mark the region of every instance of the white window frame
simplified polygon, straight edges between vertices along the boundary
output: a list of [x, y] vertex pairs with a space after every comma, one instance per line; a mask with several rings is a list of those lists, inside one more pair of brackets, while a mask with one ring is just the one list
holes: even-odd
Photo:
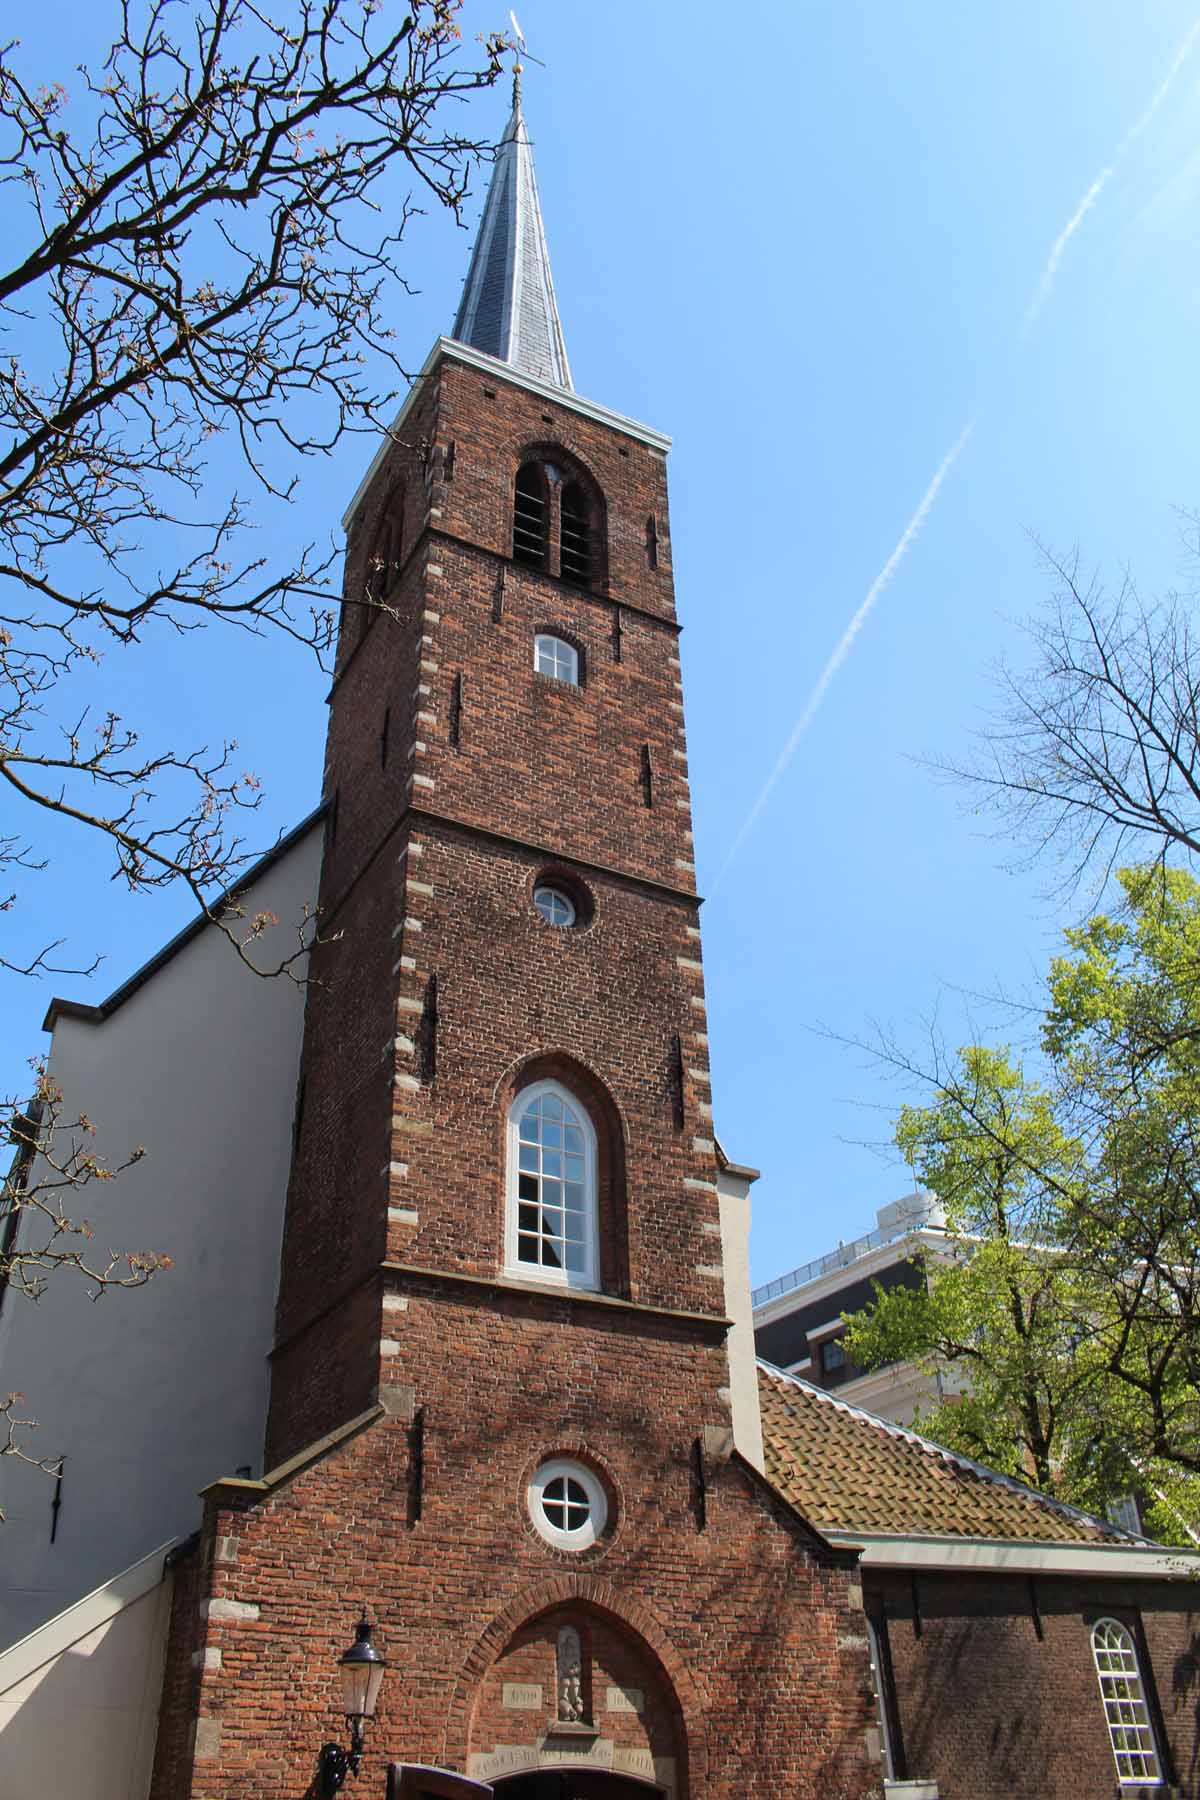
[[[544, 1540], [555, 1548], [578, 1552], [591, 1547], [601, 1535], [607, 1522], [607, 1498], [603, 1486], [593, 1472], [583, 1464], [565, 1458], [554, 1458], [540, 1465], [529, 1483], [527, 1498], [529, 1514], [535, 1529]], [[583, 1526], [566, 1532], [555, 1524], [544, 1511], [543, 1498], [545, 1488], [554, 1480], [559, 1478], [577, 1482], [586, 1492], [589, 1508], [588, 1517]]]
[[[534, 668], [536, 672], [569, 685], [579, 686], [579, 653], [575, 646], [568, 641], [552, 633], [538, 633], [534, 640]], [[544, 646], [554, 667], [544, 669], [540, 663]], [[560, 672], [560, 663], [565, 672]]]
[[[577, 923], [577, 908], [571, 896], [561, 887], [550, 881], [540, 881], [535, 885], [533, 897], [535, 909], [544, 923], [551, 925], [558, 929], [566, 929]], [[551, 895], [566, 908], [567, 917], [560, 919], [547, 919], [538, 906], [538, 897], [543, 894]]]
[[876, 1627], [869, 1615], [865, 1620], [869, 1649], [871, 1674], [874, 1688], [884, 1779], [889, 1782], [895, 1779], [894, 1754], [889, 1723], [882, 1652]]
[[[506, 1176], [505, 1272], [524, 1281], [591, 1290], [599, 1289], [597, 1177], [597, 1144], [595, 1130], [586, 1108], [575, 1094], [555, 1080], [543, 1080], [520, 1090], [510, 1106], [507, 1121]], [[584, 1267], [577, 1271], [519, 1261], [518, 1252], [520, 1119], [531, 1102], [546, 1094], [555, 1094], [569, 1107], [584, 1136]]]
[[[1160, 1756], [1134, 1636], [1128, 1625], [1113, 1617], [1102, 1617], [1092, 1624], [1090, 1640], [1119, 1786], [1143, 1788], [1163, 1785]], [[1099, 1638], [1101, 1633], [1115, 1634], [1118, 1643], [1101, 1645]]]

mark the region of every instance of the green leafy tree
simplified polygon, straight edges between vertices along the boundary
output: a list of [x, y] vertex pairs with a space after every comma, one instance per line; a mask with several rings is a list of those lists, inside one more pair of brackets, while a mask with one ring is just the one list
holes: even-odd
[[901, 1110], [894, 1139], [920, 1181], [939, 1195], [948, 1213], [947, 1255], [926, 1261], [924, 1288], [883, 1293], [850, 1323], [849, 1348], [860, 1364], [907, 1360], [928, 1368], [953, 1364], [967, 1391], [922, 1415], [921, 1426], [947, 1444], [1093, 1508], [1136, 1490], [1157, 1533], [1178, 1540], [1200, 1529], [1200, 881], [1185, 871], [1156, 868], [1119, 873], [1125, 904], [1120, 916], [1100, 915], [1065, 934], [1067, 949], [1051, 963], [1038, 1054], [1026, 1062], [1009, 1049], [973, 1044], [923, 1070], [889, 1047], [888, 1060], [933, 1084], [931, 1102]]

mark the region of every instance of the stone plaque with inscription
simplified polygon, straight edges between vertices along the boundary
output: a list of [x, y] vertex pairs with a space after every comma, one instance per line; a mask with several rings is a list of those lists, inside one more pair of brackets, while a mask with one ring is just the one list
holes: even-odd
[[489, 1782], [505, 1776], [531, 1769], [560, 1767], [566, 1764], [610, 1770], [651, 1780], [672, 1795], [675, 1789], [676, 1771], [674, 1758], [655, 1758], [647, 1748], [614, 1745], [613, 1740], [600, 1738], [585, 1741], [557, 1736], [551, 1728], [536, 1745], [496, 1745], [491, 1752], [473, 1753], [467, 1758], [467, 1774], [476, 1781]]
[[540, 1741], [539, 1748], [541, 1766], [569, 1763], [611, 1769], [613, 1760], [614, 1740], [595, 1737], [580, 1737], [560, 1735], [551, 1728]]
[[513, 1709], [540, 1710], [543, 1705], [543, 1686], [539, 1683], [521, 1683], [507, 1682], [503, 1684], [502, 1699], [504, 1707]]
[[498, 1745], [490, 1752], [468, 1755], [468, 1775], [476, 1780], [489, 1782], [500, 1776], [539, 1767], [539, 1753], [536, 1746], [512, 1746]]
[[643, 1690], [634, 1687], [622, 1686], [608, 1686], [606, 1694], [606, 1710], [612, 1712], [640, 1714], [644, 1710], [645, 1700]]

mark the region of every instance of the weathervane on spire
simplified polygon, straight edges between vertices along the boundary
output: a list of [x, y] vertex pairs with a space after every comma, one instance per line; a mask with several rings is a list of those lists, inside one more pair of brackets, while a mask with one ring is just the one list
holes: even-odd
[[513, 110], [495, 150], [487, 197], [452, 333], [454, 339], [564, 390], [572, 389], [570, 371], [555, 295], [533, 164], [533, 149], [521, 109], [521, 75], [526, 61], [546, 66], [529, 54], [525, 37], [515, 12], [510, 12], [510, 32], [505, 34], [505, 53], [513, 53]]
[[522, 56], [535, 62], [542, 68], [546, 65], [528, 52], [526, 40], [514, 10], [510, 10], [509, 14], [517, 56], [513, 66], [513, 111], [519, 110], [521, 98], [521, 76], [523, 69]]

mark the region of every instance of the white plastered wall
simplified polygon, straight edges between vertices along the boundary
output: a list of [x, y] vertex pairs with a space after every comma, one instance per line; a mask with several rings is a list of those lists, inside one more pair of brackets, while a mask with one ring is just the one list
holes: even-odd
[[0, 1800], [23, 1800], [32, 1795], [69, 1797], [73, 1800], [144, 1800], [151, 1778], [173, 1579], [164, 1570], [164, 1550], [160, 1548], [0, 1656]]
[[718, 1196], [723, 1260], [726, 1314], [733, 1323], [727, 1339], [734, 1442], [737, 1449], [756, 1469], [763, 1470], [763, 1451], [749, 1267], [749, 1239], [751, 1216], [750, 1179], [723, 1167], [718, 1173]]
[[[65, 1456], [56, 1542], [50, 1543], [54, 1481], [10, 1458], [0, 1459], [0, 1646], [11, 1644], [162, 1543], [197, 1528], [201, 1486], [246, 1465], [260, 1474], [281, 1234], [303, 1018], [303, 989], [287, 977], [264, 980], [245, 968], [222, 935], [210, 929], [193, 934], [101, 1020], [58, 1015], [49, 1065], [64, 1094], [66, 1119], [82, 1108], [96, 1125], [95, 1150], [113, 1164], [141, 1143], [146, 1157], [113, 1182], [92, 1185], [82, 1198], [99, 1247], [166, 1253], [174, 1265], [136, 1292], [108, 1292], [95, 1304], [71, 1272], [56, 1274], [37, 1303], [10, 1292], [0, 1307], [0, 1382], [25, 1394], [39, 1456]], [[315, 896], [322, 833], [316, 825], [266, 868], [245, 897], [249, 912], [270, 911], [280, 920], [263, 939], [261, 960], [288, 955], [303, 908]]]

